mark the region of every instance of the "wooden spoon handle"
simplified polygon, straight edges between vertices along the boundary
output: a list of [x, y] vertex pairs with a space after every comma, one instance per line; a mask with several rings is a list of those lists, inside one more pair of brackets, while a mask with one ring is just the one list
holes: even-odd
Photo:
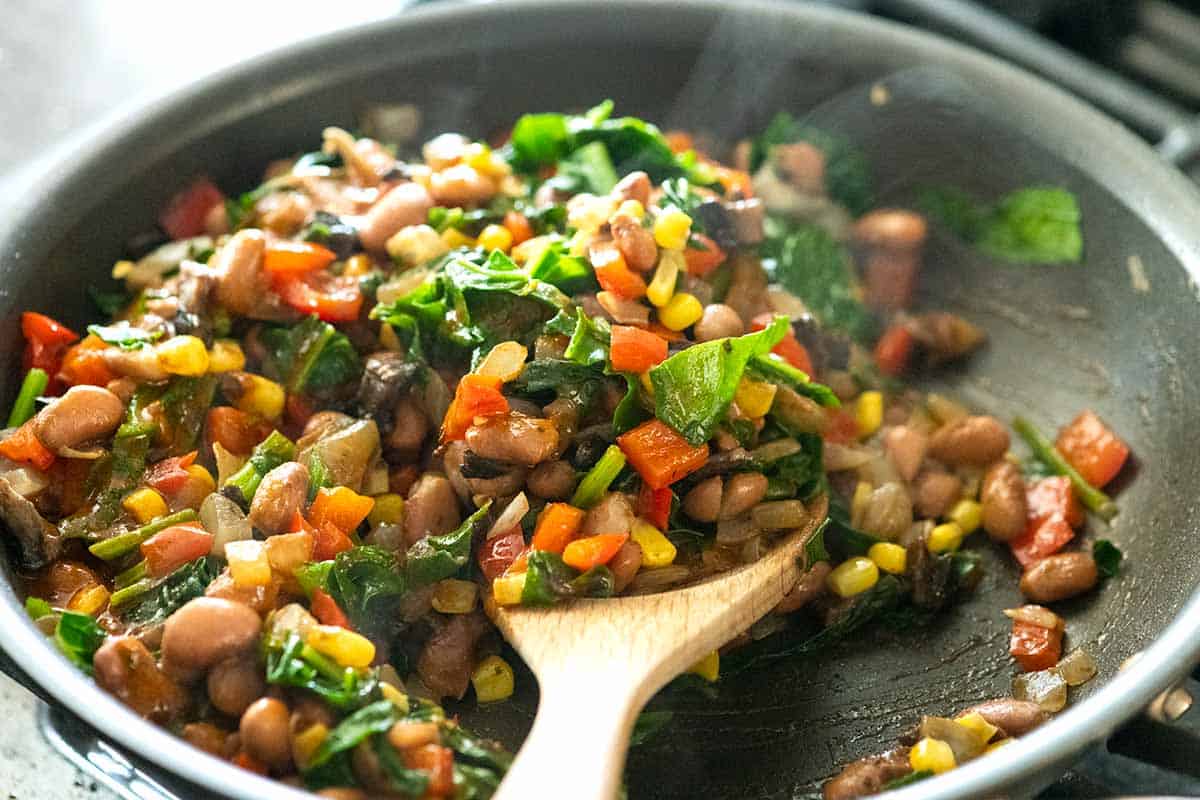
[[566, 796], [576, 800], [614, 800], [621, 782], [628, 743], [636, 716], [646, 701], [639, 689], [637, 680], [631, 680], [618, 669], [610, 672], [576, 671], [558, 673], [542, 678], [539, 708], [531, 730], [493, 800], [557, 800]]

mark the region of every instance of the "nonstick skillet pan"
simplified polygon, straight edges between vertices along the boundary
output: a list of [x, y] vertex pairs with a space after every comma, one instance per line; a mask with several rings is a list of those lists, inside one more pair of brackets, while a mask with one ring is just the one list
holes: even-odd
[[[22, 346], [16, 319], [24, 308], [56, 309], [65, 322], [82, 322], [88, 314], [83, 286], [103, 282], [124, 241], [152, 223], [154, 210], [198, 172], [207, 172], [223, 186], [250, 188], [269, 158], [308, 147], [328, 123], [351, 127], [374, 104], [414, 104], [421, 112], [421, 134], [454, 129], [481, 137], [526, 111], [584, 107], [611, 96], [619, 110], [728, 141], [758, 129], [780, 108], [804, 114], [852, 139], [868, 156], [881, 202], [905, 204], [921, 186], [949, 184], [989, 197], [1032, 182], [1065, 185], [1078, 196], [1084, 216], [1085, 263], [1054, 267], [1000, 266], [942, 234], [934, 237], [922, 278], [922, 300], [960, 312], [990, 332], [990, 347], [965, 370], [941, 376], [942, 388], [1003, 419], [1020, 411], [1050, 429], [1091, 406], [1130, 442], [1137, 462], [1118, 488], [1122, 512], [1106, 535], [1126, 554], [1122, 577], [1064, 609], [1070, 642], [1094, 654], [1101, 672], [1052, 723], [1001, 752], [903, 792], [904, 798], [1030, 796], [1084, 755], [1115, 791], [1195, 790], [1190, 778], [1120, 761], [1095, 747], [1189, 671], [1200, 656], [1200, 596], [1192, 595], [1200, 565], [1200, 419], [1194, 404], [1200, 393], [1200, 192], [1121, 126], [1039, 80], [958, 45], [876, 20], [805, 5], [693, 0], [606, 3], [517, 1], [440, 6], [301, 44], [252, 61], [98, 127], [72, 145], [13, 201], [0, 226], [0, 356], [14, 377]], [[1000, 609], [1017, 603], [1015, 566], [981, 544], [989, 575], [973, 599], [924, 626], [894, 626], [814, 656], [778, 662], [722, 681], [714, 695], [675, 691], [658, 702], [675, 713], [667, 733], [632, 751], [628, 794], [634, 798], [789, 798], [806, 795], [847, 761], [884, 749], [922, 713], [944, 714], [1008, 691], [1013, 668], [1005, 653], [1009, 626]], [[8, 560], [0, 589], [0, 642], [7, 670], [118, 745], [205, 792], [236, 798], [305, 796], [215, 760], [135, 716], [68, 665], [24, 618]], [[513, 703], [485, 711], [453, 707], [469, 724], [516, 747], [531, 718], [537, 691], [528, 676]], [[1191, 741], [1177, 722], [1164, 746], [1175, 753]], [[5, 405], [17, 386], [0, 380]]]

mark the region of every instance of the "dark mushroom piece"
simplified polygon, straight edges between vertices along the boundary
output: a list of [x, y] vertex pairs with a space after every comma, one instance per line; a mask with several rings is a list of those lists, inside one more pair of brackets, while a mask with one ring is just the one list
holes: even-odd
[[62, 549], [62, 541], [57, 529], [42, 516], [31, 502], [16, 492], [6, 479], [0, 478], [0, 521], [16, 540], [18, 547], [18, 557], [22, 568], [33, 570], [42, 568], [59, 557]]
[[407, 361], [399, 352], [381, 351], [367, 356], [357, 395], [357, 402], [364, 413], [372, 417], [381, 432], [386, 435], [392, 428], [395, 408], [402, 397], [423, 369], [419, 364]]

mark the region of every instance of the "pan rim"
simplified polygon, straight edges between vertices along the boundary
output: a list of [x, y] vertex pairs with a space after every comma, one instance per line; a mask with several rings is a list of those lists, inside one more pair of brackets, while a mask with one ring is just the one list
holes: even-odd
[[[1200, 192], [1178, 172], [1157, 160], [1146, 144], [1102, 113], [1036, 77], [989, 56], [931, 34], [843, 10], [756, 0], [741, 0], [737, 12], [758, 17], [776, 15], [803, 24], [827, 26], [834, 34], [872, 41], [900, 58], [946, 66], [972, 80], [994, 83], [1023, 108], [1045, 112], [1035, 126], [1044, 146], [1060, 158], [1073, 164], [1124, 201], [1181, 264], [1195, 282], [1200, 276], [1197, 241], [1185, 232], [1200, 231]], [[171, 115], [209, 94], [255, 84], [260, 69], [278, 75], [286, 65], [313, 60], [368, 38], [444, 24], [482, 24], [493, 15], [537, 15], [546, 18], [597, 13], [590, 0], [508, 0], [502, 10], [482, 2], [427, 8], [331, 33], [261, 55], [115, 113], [58, 148], [39, 171], [43, 183], [18, 204], [9, 229], [0, 235], [0, 258], [23, 261], [21, 230], [43, 229], [38, 212], [59, 202], [64, 189], [135, 138], [167, 123]], [[899, 800], [945, 800], [986, 795], [1056, 767], [1143, 709], [1157, 694], [1183, 676], [1200, 655], [1200, 593], [1190, 597], [1172, 621], [1133, 664], [1087, 698], [1015, 744], [987, 758], [891, 795]], [[0, 603], [0, 647], [56, 700], [122, 746], [192, 782], [231, 797], [311, 798], [311, 794], [250, 774], [198, 750], [139, 717], [70, 666], [28, 622], [9, 584]], [[700, 22], [729, 12], [722, 0], [672, 0], [668, 2], [617, 1], [604, 4], [605, 11], [630, 23], [634, 16], [676, 15]], [[1104, 143], [1107, 157], [1098, 164], [1080, 138], [1091, 144]]]

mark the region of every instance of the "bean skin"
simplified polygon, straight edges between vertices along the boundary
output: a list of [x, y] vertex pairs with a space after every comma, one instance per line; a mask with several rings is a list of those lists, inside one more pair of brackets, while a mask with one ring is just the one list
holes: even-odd
[[850, 764], [822, 787], [822, 800], [850, 800], [878, 793], [890, 781], [908, 774], [913, 770], [909, 762], [909, 747], [899, 747], [882, 754], [861, 759]]
[[914, 507], [921, 518], [937, 518], [942, 516], [962, 494], [962, 480], [952, 473], [929, 470], [918, 475], [914, 484]]
[[610, 227], [614, 241], [629, 267], [640, 272], [648, 271], [655, 266], [658, 256], [658, 248], [652, 233], [642, 226], [641, 222], [628, 214], [621, 213], [613, 216], [610, 220]]
[[265, 693], [266, 685], [257, 658], [240, 656], [219, 662], [209, 672], [206, 685], [208, 696], [214, 707], [220, 711], [231, 716], [239, 716], [257, 699]]
[[869, 246], [900, 250], [909, 250], [920, 247], [926, 240], [928, 227], [924, 217], [911, 211], [899, 209], [881, 209], [871, 212], [860, 218], [854, 227], [853, 233], [856, 240]]
[[1002, 459], [988, 469], [983, 478], [980, 495], [982, 510], [982, 523], [989, 536], [995, 541], [1009, 541], [1023, 534], [1027, 523], [1027, 505], [1025, 485], [1018, 466]]
[[82, 385], [73, 387], [39, 413], [34, 421], [34, 432], [43, 445], [56, 453], [111, 434], [119, 425], [124, 415], [124, 404], [116, 395], [104, 388], [93, 386]]
[[930, 439], [929, 454], [934, 458], [944, 463], [956, 466], [965, 465], [986, 466], [1000, 459], [1008, 449], [1010, 441], [1008, 431], [992, 416], [970, 416], [939, 428]]
[[911, 482], [916, 476], [925, 457], [928, 446], [928, 438], [918, 430], [904, 425], [899, 425], [888, 430], [883, 441], [885, 451], [905, 481]]
[[736, 474], [726, 481], [722, 495], [718, 518], [723, 520], [732, 519], [748, 511], [760, 502], [766, 494], [768, 486], [768, 480], [765, 475], [755, 472], [745, 472]]
[[162, 672], [147, 648], [138, 638], [130, 636], [108, 638], [96, 652], [93, 661], [96, 683], [146, 718], [162, 723], [178, 717], [188, 706], [188, 695], [177, 683]]
[[643, 556], [641, 546], [631, 539], [624, 543], [607, 565], [613, 575], [614, 583], [614, 592], [618, 594], [626, 588], [633, 579], [640, 568]]
[[714, 476], [703, 481], [697, 485], [684, 496], [682, 503], [682, 508], [685, 514], [692, 519], [701, 522], [715, 522], [720, 512], [723, 489], [723, 482], [720, 476]]
[[647, 174], [643, 171], [636, 171], [628, 174], [617, 183], [613, 190], [613, 195], [622, 200], [636, 200], [644, 206], [649, 204], [651, 183]]
[[431, 177], [430, 191], [435, 201], [440, 205], [455, 207], [480, 203], [494, 195], [496, 191], [495, 183], [472, 167], [464, 164], [459, 164], [434, 173]]
[[1093, 588], [1098, 583], [1098, 571], [1093, 556], [1087, 552], [1072, 552], [1053, 555], [1039, 561], [1024, 572], [1019, 587], [1022, 593], [1034, 603], [1051, 603], [1079, 595]]
[[536, 496], [549, 500], [557, 500], [566, 498], [572, 493], [575, 487], [576, 478], [575, 469], [566, 461], [558, 460], [545, 462], [538, 465], [530, 472], [527, 483], [528, 489]]
[[469, 428], [466, 433], [467, 446], [478, 455], [495, 460], [532, 466], [553, 458], [557, 451], [559, 441], [558, 430], [551, 420], [529, 417], [515, 413], [491, 417]]
[[1036, 702], [1012, 698], [997, 698], [965, 709], [959, 716], [978, 713], [991, 724], [997, 726], [1009, 737], [1018, 737], [1027, 733], [1045, 722], [1050, 717]]
[[290, 713], [287, 705], [278, 699], [263, 697], [251, 704], [240, 717], [239, 732], [242, 745], [251, 756], [278, 771], [285, 771], [291, 765], [291, 748], [289, 727]]
[[733, 308], [724, 304], [716, 303], [705, 307], [701, 318], [694, 326], [695, 339], [699, 342], [705, 342], [723, 338], [742, 335], [745, 329], [743, 320]]
[[216, 296], [220, 305], [240, 315], [249, 315], [268, 290], [269, 282], [263, 273], [262, 264], [267, 239], [261, 230], [247, 229], [234, 234], [219, 250], [213, 258], [213, 268], [217, 278]]
[[404, 520], [406, 541], [410, 546], [428, 535], [441, 535], [454, 529], [461, 521], [457, 497], [451, 483], [445, 476], [432, 473], [427, 473], [414, 484], [409, 493], [405, 507]]
[[358, 232], [360, 241], [365, 249], [376, 252], [384, 251], [387, 240], [404, 227], [426, 223], [428, 212], [434, 202], [428, 191], [418, 183], [405, 183], [391, 190], [373, 205], [364, 217]]
[[251, 524], [268, 535], [278, 534], [288, 530], [297, 513], [302, 509], [307, 498], [309, 475], [306, 466], [296, 462], [287, 462], [273, 469], [264, 476], [254, 496], [248, 517]]
[[180, 670], [204, 670], [227, 658], [246, 652], [257, 643], [261, 627], [261, 621], [257, 613], [249, 607], [232, 601], [211, 597], [203, 597], [189, 601], [167, 619], [163, 632], [162, 651], [164, 664]]

